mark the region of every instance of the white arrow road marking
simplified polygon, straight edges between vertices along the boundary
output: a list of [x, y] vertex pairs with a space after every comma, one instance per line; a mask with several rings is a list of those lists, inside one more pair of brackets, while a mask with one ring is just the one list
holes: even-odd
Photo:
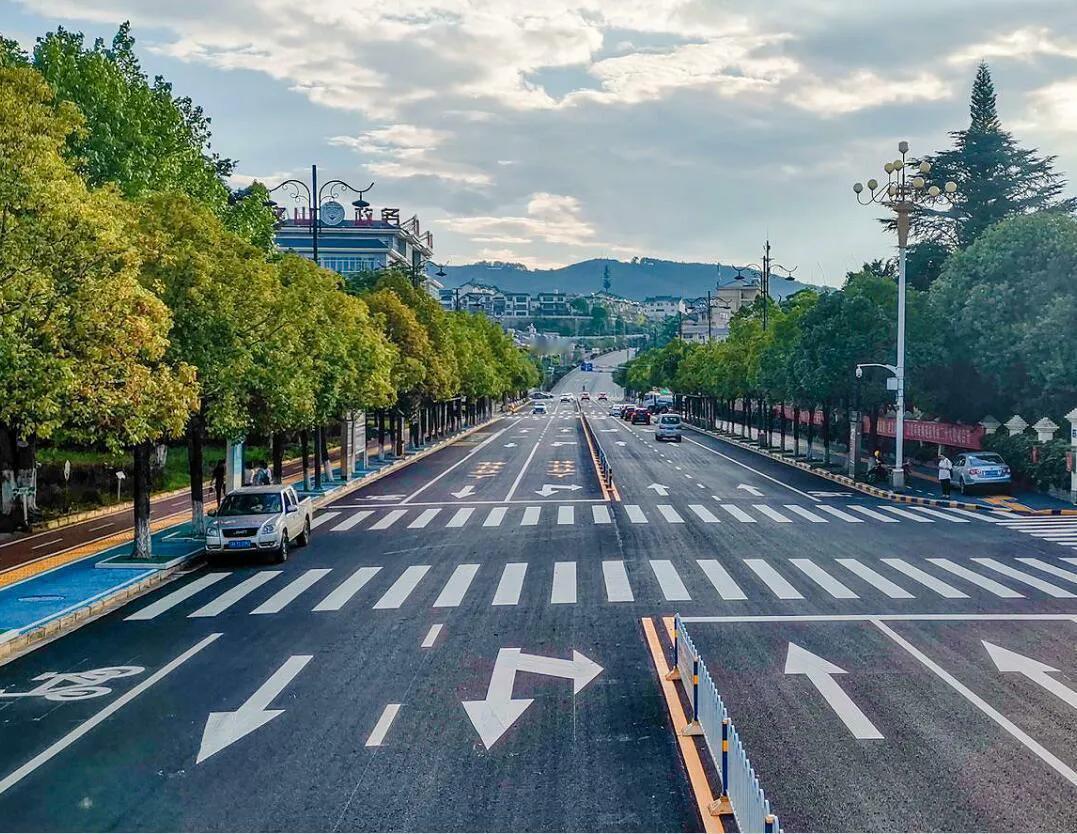
[[268, 710], [269, 705], [312, 659], [311, 655], [290, 656], [252, 696], [233, 712], [213, 712], [209, 714], [203, 733], [196, 763], [200, 763], [282, 714], [285, 710]]
[[462, 489], [449, 493], [459, 499], [466, 497], [474, 493], [474, 486], [469, 484], [465, 486]]
[[654, 490], [656, 494], [663, 497], [668, 496], [668, 486], [656, 483], [652, 483], [645, 488], [649, 489]]
[[753, 486], [746, 484], [738, 484], [737, 489], [742, 490], [747, 492], [751, 495], [757, 497], [762, 497], [762, 492], [757, 488]]
[[367, 494], [360, 496], [356, 496], [361, 500], [400, 500], [404, 498], [405, 494]]
[[881, 739], [885, 738], [833, 678], [834, 675], [846, 674], [845, 670], [791, 642], [789, 642], [784, 674], [804, 674], [826, 700], [831, 708], [857, 739]]
[[550, 444], [553, 448], [558, 448], [562, 446], [572, 445], [576, 445], [579, 443], [576, 441], [555, 441]]
[[616, 432], [620, 430], [616, 428], [604, 428], [606, 429], [601, 429], [598, 431], [605, 433], [612, 432]]
[[627, 445], [628, 444], [624, 441], [616, 441], [616, 445], [623, 447]]
[[533, 699], [513, 699], [512, 692], [517, 672], [528, 672], [573, 680], [573, 693], [578, 694], [604, 669], [576, 650], [571, 660], [524, 654], [520, 648], [502, 648], [498, 653], [485, 700], [463, 701], [462, 704], [485, 746], [489, 750], [533, 702]]
[[504, 444], [504, 448], [513, 448], [517, 447], [517, 443], [512, 442]]
[[1019, 673], [1060, 699], [1077, 710], [1077, 692], [1050, 677], [1049, 674], [1060, 672], [1056, 668], [987, 641], [981, 642], [999, 671], [1004, 673], [1011, 672]]
[[546, 497], [554, 494], [555, 492], [563, 490], [568, 491], [575, 491], [580, 489], [583, 487], [573, 484], [565, 485], [545, 483], [541, 489], [534, 491], [541, 496]]

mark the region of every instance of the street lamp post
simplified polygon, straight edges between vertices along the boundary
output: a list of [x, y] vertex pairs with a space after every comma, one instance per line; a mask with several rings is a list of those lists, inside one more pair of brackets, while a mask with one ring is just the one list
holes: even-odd
[[771, 256], [771, 245], [768, 237], [765, 241], [762, 265], [751, 263], [742, 267], [732, 266], [738, 273], [737, 278], [742, 278], [742, 272], [751, 268], [759, 274], [760, 294], [763, 300], [762, 321], [762, 329], [766, 331], [768, 323], [769, 287], [772, 269], [776, 267], [788, 273], [787, 280], [792, 280], [792, 273], [796, 271], [797, 267], [789, 268], [774, 262]]
[[[896, 378], [895, 465], [892, 471], [892, 486], [897, 489], [905, 487], [904, 468], [905, 354], [906, 318], [906, 254], [911, 215], [923, 202], [925, 198], [938, 198], [941, 194], [952, 195], [958, 189], [954, 181], [947, 181], [941, 190], [937, 185], [927, 185], [925, 178], [932, 166], [925, 160], [916, 165], [907, 158], [909, 146], [903, 139], [898, 145], [900, 158], [883, 165], [888, 181], [883, 185], [873, 178], [868, 180], [866, 186], [858, 181], [852, 188], [862, 206], [877, 203], [895, 212], [899, 255], [897, 343], [896, 366], [884, 365]], [[914, 167], [913, 176], [909, 171], [909, 167]]]

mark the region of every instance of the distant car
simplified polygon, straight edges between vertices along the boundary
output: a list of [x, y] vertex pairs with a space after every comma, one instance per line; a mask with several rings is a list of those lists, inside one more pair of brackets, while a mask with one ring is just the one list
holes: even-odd
[[544, 403], [538, 402], [534, 403], [531, 414], [540, 414], [544, 415], [548, 413], [547, 407]]
[[651, 413], [645, 408], [634, 408], [632, 413], [631, 420], [631, 424], [640, 424], [649, 425], [651, 422]]
[[244, 487], [227, 494], [206, 527], [205, 548], [211, 558], [214, 553], [235, 552], [263, 554], [272, 556], [275, 562], [285, 562], [288, 557], [290, 544], [294, 541], [300, 546], [308, 545], [311, 534], [313, 506], [310, 498], [300, 501], [293, 487], [273, 485]]
[[587, 391], [583, 391], [580, 395], [580, 400], [583, 401], [590, 401], [590, 396], [588, 392]]
[[567, 402], [572, 403], [573, 399], [572, 395], [568, 393], [563, 393], [560, 398], [560, 402]]
[[635, 406], [631, 405], [627, 405], [623, 407], [620, 413], [621, 419], [627, 421], [631, 420], [632, 414], [635, 410]]
[[682, 423], [679, 415], [671, 413], [663, 413], [656, 418], [655, 437], [656, 441], [673, 440], [679, 443], [682, 441]]
[[1009, 487], [1013, 481], [1010, 468], [1001, 456], [993, 452], [968, 452], [957, 454], [953, 460], [952, 481], [963, 495], [978, 488], [987, 489], [994, 487]]
[[598, 401], [603, 402], [608, 401], [608, 396], [606, 392], [600, 392], [597, 397]]
[[553, 395], [547, 392], [539, 391], [534, 391], [529, 395], [532, 400], [550, 400], [554, 398]]
[[615, 405], [609, 410], [609, 415], [612, 416], [620, 417], [622, 412], [623, 408], [622, 406]]

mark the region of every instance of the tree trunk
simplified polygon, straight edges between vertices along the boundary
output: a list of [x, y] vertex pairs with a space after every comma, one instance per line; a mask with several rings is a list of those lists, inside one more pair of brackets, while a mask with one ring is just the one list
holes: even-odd
[[385, 450], [386, 431], [385, 411], [379, 410], [376, 417], [377, 425], [378, 451], [377, 457], [379, 461], [384, 461]]
[[786, 452], [786, 427], [785, 404], [784, 400], [779, 403], [779, 426], [781, 449], [780, 453], [784, 456]]
[[807, 460], [813, 460], [813, 443], [815, 435], [815, 407], [813, 403], [808, 412], [807, 435]]
[[300, 432], [303, 480], [303, 488], [305, 492], [310, 492], [309, 464], [309, 431], [305, 429]]
[[152, 543], [150, 523], [151, 460], [153, 452], [153, 443], [148, 441], [137, 445], [133, 448], [134, 465], [133, 470], [134, 542], [133, 559], [152, 559]]
[[793, 411], [793, 428], [794, 450], [794, 458], [799, 457], [800, 427], [800, 409], [799, 405], [795, 405]]
[[204, 419], [200, 413], [194, 413], [188, 423], [187, 440], [193, 535], [197, 537], [203, 537], [205, 533], [204, 499], [203, 488], [204, 479], [203, 470], [203, 443]]
[[824, 465], [829, 466], [831, 462], [831, 440], [830, 436], [831, 422], [831, 406], [829, 402], [823, 403], [822, 426], [824, 449]]
[[271, 439], [272, 469], [274, 482], [278, 484], [283, 484], [283, 465], [284, 443], [284, 437], [282, 432], [272, 432]]
[[321, 439], [322, 433], [322, 429], [321, 425], [316, 425], [314, 429], [314, 489], [317, 491], [322, 488], [322, 444]]

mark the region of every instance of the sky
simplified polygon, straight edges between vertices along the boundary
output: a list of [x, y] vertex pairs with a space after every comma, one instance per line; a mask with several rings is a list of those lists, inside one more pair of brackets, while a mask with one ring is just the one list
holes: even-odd
[[164, 75], [212, 116], [215, 151], [239, 160], [235, 185], [307, 175], [314, 162], [323, 178], [338, 177], [359, 188], [376, 183], [367, 198], [375, 207], [396, 206], [434, 232], [436, 261], [458, 265], [488, 258], [547, 268], [595, 257], [647, 257], [741, 265], [759, 261], [768, 235], [774, 258], [803, 281], [836, 285], [863, 261], [892, 255], [895, 241], [880, 229], [880, 209], [858, 205], [850, 185], [878, 175], [904, 138], [914, 154], [948, 147], [948, 131], [967, 126], [969, 88], [979, 60], [989, 61], [1004, 125], [1024, 144], [1058, 156], [1057, 168], [1077, 181], [1077, 1], [1060, 0], [768, 0], [227, 0], [0, 0], [0, 32], [30, 48], [37, 36], [59, 25], [109, 39], [123, 20], [130, 20], [146, 72]]

